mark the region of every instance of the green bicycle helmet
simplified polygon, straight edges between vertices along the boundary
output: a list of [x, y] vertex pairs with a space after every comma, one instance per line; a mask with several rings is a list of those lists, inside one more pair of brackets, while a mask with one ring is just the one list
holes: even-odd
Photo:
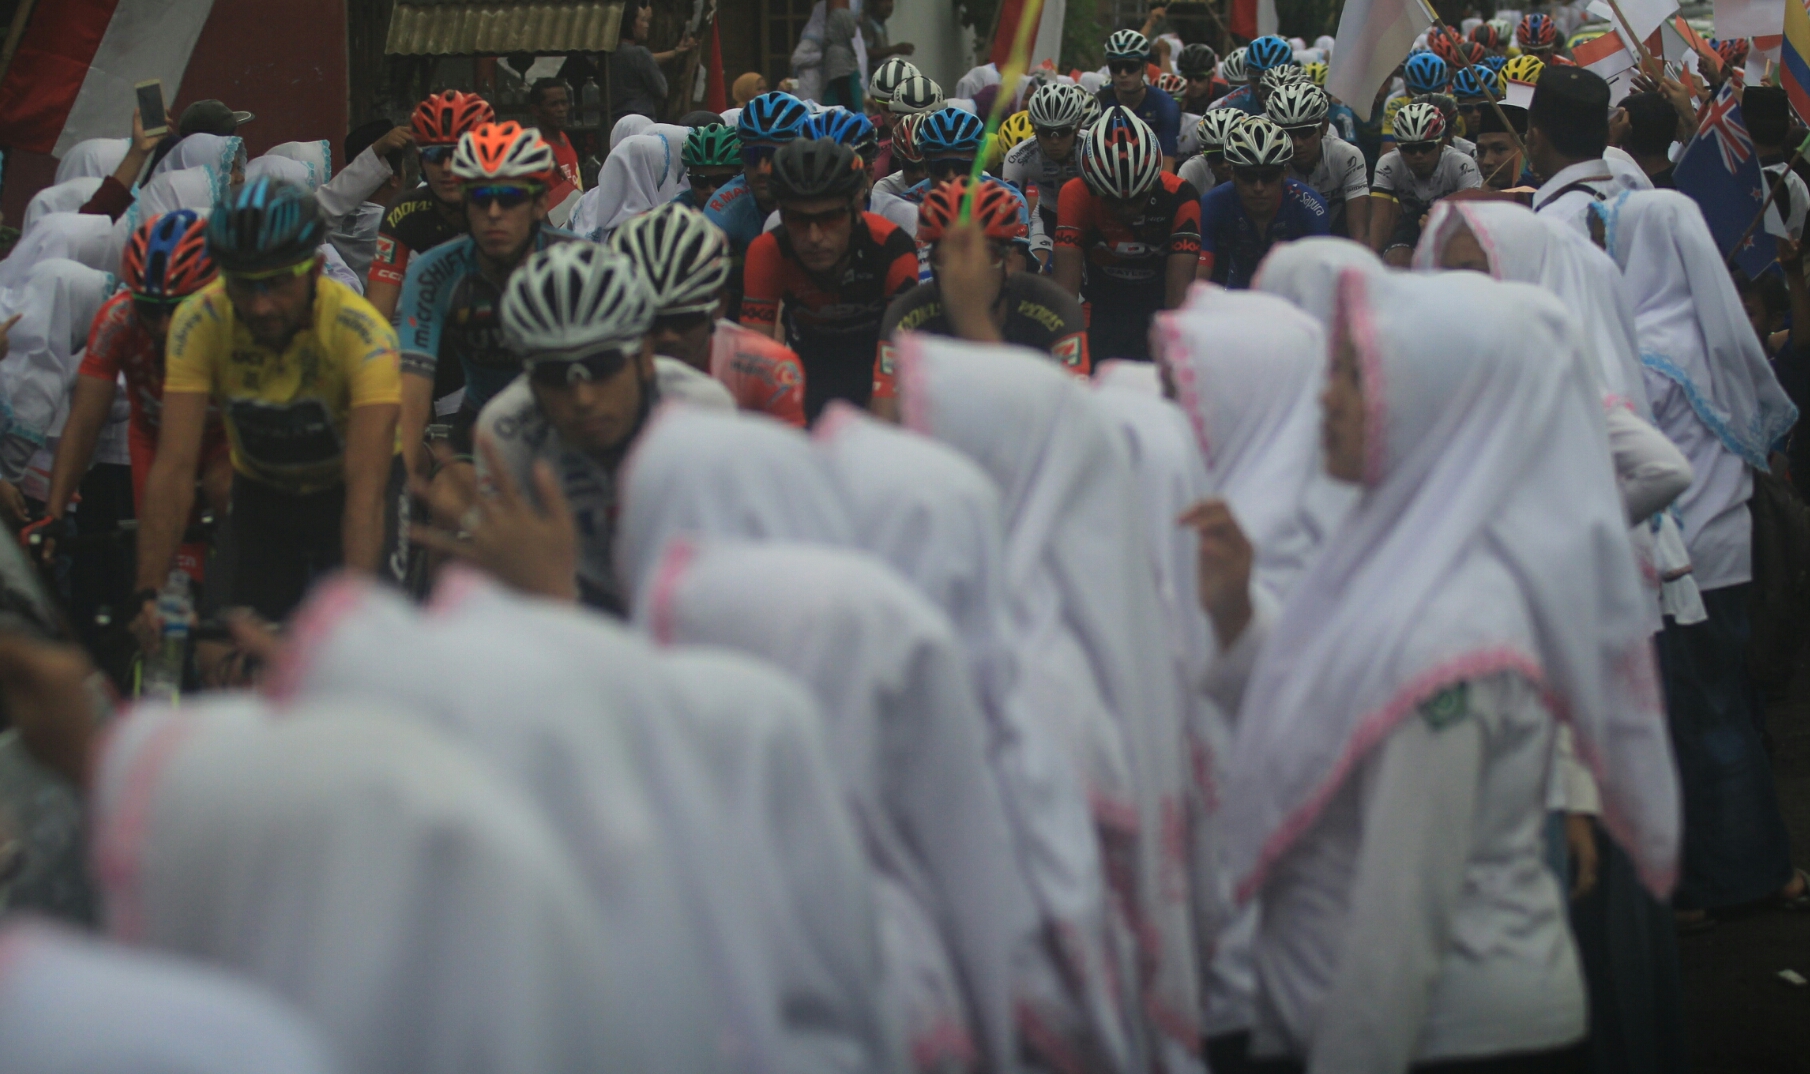
[[740, 137], [735, 129], [719, 123], [691, 129], [681, 153], [682, 163], [688, 168], [742, 167]]

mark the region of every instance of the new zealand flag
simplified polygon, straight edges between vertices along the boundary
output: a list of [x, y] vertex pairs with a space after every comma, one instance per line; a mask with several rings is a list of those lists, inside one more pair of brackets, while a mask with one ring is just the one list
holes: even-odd
[[[1676, 162], [1674, 177], [1677, 189], [1696, 201], [1725, 258], [1753, 222], [1766, 198], [1764, 179], [1753, 141], [1747, 130], [1731, 85], [1725, 85], [1711, 104], [1697, 133]], [[1732, 260], [1752, 279], [1766, 271], [1776, 258], [1775, 241], [1762, 226], [1753, 228]]]

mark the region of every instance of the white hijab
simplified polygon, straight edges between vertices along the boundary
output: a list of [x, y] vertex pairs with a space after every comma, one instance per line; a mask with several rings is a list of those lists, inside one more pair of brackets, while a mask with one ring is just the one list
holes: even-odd
[[1225, 804], [1228, 866], [1243, 898], [1253, 895], [1363, 758], [1423, 701], [1455, 683], [1506, 671], [1523, 675], [1546, 695], [1555, 717], [1567, 723], [1602, 792], [1604, 821], [1656, 895], [1664, 899], [1675, 879], [1679, 832], [1677, 787], [1648, 634], [1647, 600], [1630, 549], [1590, 362], [1576, 344], [1580, 329], [1557, 299], [1535, 288], [1462, 273], [1374, 279], [1352, 270], [1343, 277], [1335, 332], [1356, 352], [1366, 398], [1364, 498], [1295, 589], [1257, 659], [1243, 702]]
[[1002, 489], [1007, 522], [1006, 583], [1013, 605], [1013, 630], [1041, 649], [1026, 658], [1054, 657], [1026, 676], [1027, 686], [1049, 690], [1050, 719], [1072, 721], [1064, 732], [1095, 801], [1097, 825], [1124, 833], [1134, 865], [1119, 893], [1141, 947], [1140, 1010], [1146, 1015], [1151, 1066], [1177, 1070], [1197, 1062], [1199, 1009], [1185, 845], [1163, 837], [1165, 818], [1181, 818], [1184, 807], [1182, 704], [1162, 637], [1166, 625], [1148, 565], [1133, 475], [1118, 432], [1087, 389], [1034, 351], [909, 334], [900, 344], [900, 400], [906, 425], [954, 446], [982, 466]]
[[996, 64], [989, 63], [971, 68], [958, 79], [953, 90], [953, 96], [965, 99], [973, 99], [979, 91], [988, 86], [1000, 85], [1002, 76]]
[[[986, 719], [950, 621], [902, 578], [869, 554], [804, 543], [681, 539], [668, 546], [660, 583], [637, 606], [637, 621], [656, 627], [661, 641], [722, 645], [771, 660], [805, 680], [824, 707], [830, 748], [848, 799], [865, 832], [874, 864], [919, 911], [932, 941], [940, 938], [960, 973], [955, 1005], [907, 1000], [907, 1044], [920, 1063], [971, 1015], [988, 1069], [1015, 1068], [1013, 961], [1033, 956], [1039, 937], [1039, 918], [1017, 862], [1007, 810], [987, 764], [989, 737]], [[900, 982], [906, 997], [916, 990], [910, 982]], [[917, 1013], [942, 1007], [941, 1018]]]
[[1264, 259], [1252, 281], [1252, 289], [1278, 295], [1311, 315], [1324, 326], [1330, 324], [1339, 278], [1346, 268], [1356, 268], [1372, 275], [1383, 275], [1388, 271], [1380, 258], [1366, 245], [1343, 238], [1324, 236], [1305, 238], [1275, 245]]
[[291, 141], [280, 144], [267, 151], [266, 156], [290, 159], [302, 164], [308, 173], [306, 189], [315, 190], [332, 177], [332, 143], [325, 139], [310, 141]]
[[184, 169], [157, 173], [141, 188], [133, 204], [113, 225], [109, 241], [110, 263], [117, 264], [133, 231], [145, 221], [182, 207], [207, 212], [226, 199], [230, 184], [230, 171], [206, 165]]
[[1718, 247], [1695, 202], [1674, 190], [1625, 193], [1595, 209], [1604, 219], [1606, 248], [1623, 272], [1634, 311], [1641, 361], [1649, 368], [1679, 385], [1697, 416], [1725, 447], [1761, 472], [1769, 471], [1768, 452], [1795, 424], [1799, 412], [1780, 387], [1729, 276]]
[[62, 183], [71, 179], [84, 177], [102, 179], [112, 175], [119, 167], [131, 145], [130, 138], [96, 138], [79, 141], [59, 162], [55, 175], [55, 182]]
[[258, 178], [265, 178], [286, 183], [305, 191], [312, 192], [318, 184], [314, 178], [309, 165], [295, 159], [273, 154], [257, 157], [246, 164], [244, 170], [245, 180], [249, 182]]
[[685, 176], [680, 150], [659, 134], [643, 134], [628, 138], [612, 150], [605, 162], [594, 187], [581, 196], [570, 220], [570, 230], [593, 241], [602, 241], [628, 219], [668, 202], [682, 189]]
[[1158, 315], [1158, 357], [1193, 428], [1215, 495], [1224, 498], [1255, 551], [1253, 581], [1259, 593], [1274, 606], [1288, 594], [1356, 499], [1356, 489], [1325, 477], [1321, 462], [1319, 394], [1325, 383], [1327, 337], [1318, 322], [1280, 297], [1254, 292], [1221, 291], [1197, 296], [1185, 310]]
[[113, 276], [70, 260], [52, 259], [34, 264], [25, 285], [17, 291], [15, 308], [0, 315], [24, 314], [9, 333], [9, 354], [0, 365], [0, 398], [6, 405], [0, 413], [5, 429], [0, 435], [44, 448], [50, 438], [59, 435], [68, 413], [69, 394], [95, 316], [117, 283]]
[[134, 1071], [161, 1074], [325, 1074], [338, 1068], [318, 1033], [297, 1010], [249, 982], [189, 961], [121, 947], [45, 922], [15, 919], [0, 935], [0, 1068], [11, 1074], [127, 1074]]
[[57, 213], [40, 220], [37, 225], [22, 235], [6, 258], [0, 262], [0, 309], [7, 309], [7, 316], [19, 309], [16, 299], [10, 298], [29, 278], [32, 269], [42, 262], [55, 259], [73, 260], [100, 271], [114, 271], [120, 266], [117, 257], [109, 263], [110, 237], [115, 222], [100, 214]]
[[[818, 716], [757, 674], [737, 676], [735, 720], [676, 694], [663, 657], [640, 635], [594, 615], [511, 595], [472, 571], [444, 574], [426, 616], [387, 590], [342, 579], [321, 587], [297, 617], [295, 644], [271, 680], [284, 697], [356, 694], [404, 703], [479, 752], [534, 800], [589, 881], [618, 961], [640, 984], [633, 1017], [641, 1048], [680, 1068], [799, 1069], [802, 1057], [828, 1046], [874, 1052], [876, 1035], [869, 1003], [873, 934], [866, 867], [826, 766], [796, 745], [815, 746]], [[811, 1008], [843, 1015], [835, 1031], [787, 1024], [788, 1004], [807, 998]], [[802, 807], [828, 800], [832, 809], [805, 809], [788, 833], [775, 830], [769, 804], [780, 800]], [[686, 670], [685, 683], [719, 681], [702, 659]], [[789, 757], [782, 783], [766, 771], [770, 753]], [[815, 887], [806, 895], [793, 890], [793, 874], [809, 875]], [[721, 1036], [695, 1032], [703, 1024], [725, 1026]]]
[[610, 148], [612, 152], [627, 138], [645, 133], [648, 128], [653, 126], [655, 121], [649, 117], [639, 114], [631, 113], [615, 121], [611, 129]]
[[223, 175], [229, 174], [236, 163], [243, 163], [247, 154], [241, 137], [198, 133], [185, 136], [162, 158], [152, 172], [153, 177], [164, 173], [200, 167], [208, 167]]
[[103, 179], [88, 177], [79, 177], [59, 182], [38, 192], [29, 202], [21, 222], [21, 234], [29, 233], [37, 222], [48, 215], [75, 213], [91, 199], [102, 183]]
[[1651, 422], [1651, 414], [1636, 344], [1635, 319], [1616, 263], [1577, 230], [1511, 202], [1441, 200], [1435, 204], [1416, 249], [1412, 266], [1420, 271], [1436, 270], [1446, 245], [1459, 227], [1468, 227], [1484, 250], [1495, 279], [1534, 284], [1560, 298], [1585, 329], [1584, 351], [1593, 358], [1605, 394]]
[[141, 706], [113, 730], [99, 761], [91, 814], [108, 931], [120, 939], [234, 967], [308, 1011], [351, 1072], [473, 1071], [522, 1072], [605, 1069], [624, 1056], [620, 973], [583, 880], [533, 805], [473, 755], [419, 725], [418, 718], [348, 699], [290, 708], [277, 720], [260, 702], [244, 697], [188, 703], [179, 712]]
[[658, 409], [620, 469], [620, 517], [614, 561], [623, 590], [640, 607], [668, 541], [679, 534], [801, 540], [850, 547], [854, 541], [848, 514], [822, 463], [804, 433], [763, 417], [669, 403]]
[[1071, 940], [1022, 970], [1018, 998], [1022, 1018], [1032, 1018], [1045, 1029], [1030, 1043], [1037, 1051], [1085, 1065], [1091, 1055], [1109, 1069], [1124, 1070], [1130, 1064], [1126, 1031], [1111, 982], [1106, 940], [1106, 886], [1083, 787], [1048, 727], [1021, 703], [1016, 681], [1020, 671], [1006, 617], [1003, 569], [1003, 524], [999, 493], [988, 475], [965, 456], [938, 442], [877, 421], [844, 402], [832, 402], [812, 432], [848, 508], [858, 546], [883, 558], [951, 619], [991, 722], [993, 767], [1015, 828], [1020, 865], [1050, 930]]

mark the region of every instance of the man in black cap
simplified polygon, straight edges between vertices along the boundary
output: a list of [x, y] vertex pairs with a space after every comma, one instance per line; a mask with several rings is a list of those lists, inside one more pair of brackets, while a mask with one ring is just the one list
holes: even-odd
[[217, 99], [207, 99], [193, 102], [182, 112], [178, 125], [178, 133], [184, 136], [199, 133], [213, 134], [224, 137], [235, 135], [237, 127], [255, 118], [251, 112], [233, 110]]
[[1602, 157], [1608, 143], [1610, 88], [1605, 80], [1585, 68], [1549, 65], [1540, 74], [1529, 111], [1527, 137], [1528, 164], [1543, 184], [1534, 195], [1533, 210], [1572, 225], [1587, 235], [1588, 205], [1605, 199], [1615, 184], [1609, 167]]
[[1508, 190], [1522, 185], [1526, 162], [1516, 143], [1516, 138], [1525, 139], [1528, 125], [1526, 108], [1502, 103], [1499, 108], [1508, 121], [1505, 125], [1495, 109], [1487, 107], [1479, 111], [1476, 141], [1476, 159], [1486, 187], [1497, 190]]
[[1621, 102], [1620, 111], [1612, 123], [1617, 146], [1633, 157], [1656, 188], [1674, 189], [1673, 164], [1668, 151], [1676, 138], [1679, 116], [1670, 103], [1659, 93], [1649, 91], [1631, 94]]

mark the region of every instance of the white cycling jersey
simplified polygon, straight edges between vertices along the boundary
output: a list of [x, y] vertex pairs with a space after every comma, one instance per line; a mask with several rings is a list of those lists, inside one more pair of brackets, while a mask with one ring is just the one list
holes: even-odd
[[1079, 176], [1079, 150], [1072, 151], [1068, 160], [1060, 162], [1051, 161], [1042, 151], [1035, 137], [1020, 142], [1005, 157], [1001, 173], [1002, 177], [1016, 186], [1030, 199], [1034, 188], [1036, 194], [1031, 208], [1052, 216], [1056, 213], [1061, 187], [1068, 181]]

